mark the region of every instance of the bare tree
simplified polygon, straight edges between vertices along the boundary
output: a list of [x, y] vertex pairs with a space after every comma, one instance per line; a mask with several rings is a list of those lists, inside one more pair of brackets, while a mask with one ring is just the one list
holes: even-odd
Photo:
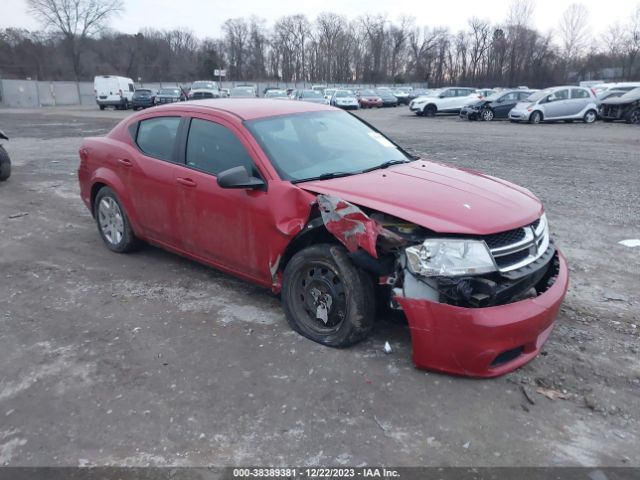
[[559, 31], [562, 49], [566, 59], [569, 63], [573, 63], [577, 57], [583, 55], [588, 44], [589, 40], [588, 17], [588, 11], [584, 5], [580, 4], [571, 4], [562, 15], [559, 26]]
[[81, 55], [87, 38], [97, 33], [104, 28], [112, 16], [122, 11], [123, 7], [122, 0], [27, 0], [30, 12], [40, 20], [46, 28], [57, 31], [63, 35], [72, 64], [76, 81], [80, 78], [82, 72], [81, 63]]

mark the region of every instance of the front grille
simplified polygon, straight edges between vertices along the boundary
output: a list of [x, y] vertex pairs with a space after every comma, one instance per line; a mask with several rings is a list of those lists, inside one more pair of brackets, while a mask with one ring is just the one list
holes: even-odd
[[525, 237], [525, 231], [521, 228], [516, 229], [500, 233], [486, 236], [484, 239], [490, 249], [501, 247], [515, 243], [521, 240]]
[[523, 227], [495, 234], [488, 235], [483, 238], [489, 249], [500, 272], [505, 273], [520, 269], [534, 262], [544, 255], [550, 247], [551, 249], [549, 235], [548, 226], [545, 215], [544, 215], [531, 224]]

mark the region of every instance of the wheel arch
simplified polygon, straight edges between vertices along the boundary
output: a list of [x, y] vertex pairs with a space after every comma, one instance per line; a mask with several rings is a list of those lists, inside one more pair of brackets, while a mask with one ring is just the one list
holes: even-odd
[[136, 212], [123, 184], [120, 179], [111, 172], [104, 169], [99, 169], [91, 180], [90, 197], [91, 214], [95, 219], [95, 199], [99, 191], [104, 187], [110, 188], [117, 196], [122, 205], [129, 220], [132, 228], [136, 236], [142, 238], [142, 229], [137, 216]]

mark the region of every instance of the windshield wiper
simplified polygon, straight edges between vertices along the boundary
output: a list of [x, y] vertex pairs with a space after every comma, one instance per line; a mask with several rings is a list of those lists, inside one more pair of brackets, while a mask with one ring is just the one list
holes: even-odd
[[363, 172], [355, 171], [357, 172], [332, 172], [324, 173], [318, 176], [301, 179], [292, 180], [291, 183], [295, 183], [311, 181], [320, 180], [326, 180], [330, 179], [343, 177], [358, 174]]
[[376, 170], [380, 169], [384, 169], [394, 165], [408, 163], [412, 161], [413, 160], [390, 160], [388, 161], [382, 163], [382, 164], [362, 170], [361, 173], [365, 173]]

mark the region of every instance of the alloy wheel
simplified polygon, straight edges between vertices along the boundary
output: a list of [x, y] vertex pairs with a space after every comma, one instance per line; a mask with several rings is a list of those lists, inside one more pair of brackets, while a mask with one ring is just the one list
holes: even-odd
[[100, 229], [105, 239], [114, 246], [120, 244], [124, 235], [124, 221], [122, 212], [117, 202], [111, 197], [108, 196], [101, 199], [98, 208], [98, 218]]

